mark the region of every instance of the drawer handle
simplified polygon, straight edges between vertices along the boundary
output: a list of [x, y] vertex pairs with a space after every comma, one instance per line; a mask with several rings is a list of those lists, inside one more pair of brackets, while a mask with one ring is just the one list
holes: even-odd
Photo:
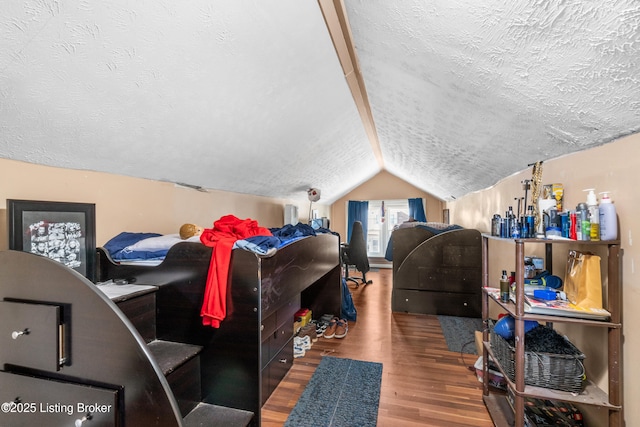
[[279, 362], [285, 364], [287, 363], [287, 359], [280, 359]]
[[22, 331], [13, 331], [11, 335], [12, 339], [17, 340], [20, 336], [25, 335], [29, 335], [30, 332], [28, 328], [26, 328]]
[[76, 419], [74, 425], [76, 427], [81, 427], [84, 423], [84, 422], [92, 419], [92, 415], [89, 413], [80, 419]]

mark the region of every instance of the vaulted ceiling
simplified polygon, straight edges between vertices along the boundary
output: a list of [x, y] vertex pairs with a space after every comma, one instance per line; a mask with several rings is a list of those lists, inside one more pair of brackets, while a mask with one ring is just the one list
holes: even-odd
[[321, 188], [323, 202], [331, 203], [383, 169], [436, 196], [446, 200], [488, 187], [533, 163], [599, 145], [640, 130], [640, 3], [636, 0], [432, 0], [282, 0], [104, 1], [25, 0], [4, 2], [0, 19], [0, 157], [53, 166], [115, 173], [200, 187], [281, 198], [306, 199], [306, 188]]

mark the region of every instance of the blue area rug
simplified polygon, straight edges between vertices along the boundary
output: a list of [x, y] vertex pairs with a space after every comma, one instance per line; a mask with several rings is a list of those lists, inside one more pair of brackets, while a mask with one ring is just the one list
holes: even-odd
[[349, 427], [376, 427], [383, 364], [324, 356], [286, 422], [284, 427]]
[[449, 351], [460, 352], [470, 354], [477, 354], [475, 344], [475, 331], [482, 331], [482, 319], [478, 318], [474, 318], [438, 315], [438, 319], [441, 325]]

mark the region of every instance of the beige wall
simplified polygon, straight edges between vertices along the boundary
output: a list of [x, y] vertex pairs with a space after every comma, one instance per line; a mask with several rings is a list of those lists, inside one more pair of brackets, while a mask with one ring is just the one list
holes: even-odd
[[[177, 233], [183, 223], [195, 223], [205, 227], [211, 227], [214, 221], [224, 215], [232, 214], [242, 219], [251, 218], [257, 220], [264, 227], [279, 227], [283, 225], [285, 203], [298, 204], [300, 218], [304, 223], [308, 220], [309, 202], [297, 203], [290, 200], [269, 198], [219, 191], [202, 192], [168, 183], [127, 177], [103, 173], [56, 168], [0, 159], [0, 246], [0, 250], [7, 249], [6, 218], [5, 199], [16, 199], [96, 203], [96, 240], [98, 246], [103, 245], [107, 240], [123, 231], [140, 232], [155, 232], [165, 234]], [[328, 216], [329, 206], [314, 203], [313, 208], [318, 209], [321, 216]]]
[[347, 232], [346, 218], [347, 210], [347, 204], [349, 200], [361, 201], [370, 200], [390, 200], [414, 198], [422, 197], [425, 201], [425, 212], [428, 221], [442, 221], [442, 210], [444, 206], [444, 201], [428, 193], [385, 171], [382, 171], [332, 204], [331, 207], [331, 230], [338, 232], [342, 236], [346, 236]]
[[[640, 258], [640, 247], [633, 247], [634, 227], [639, 224], [640, 200], [638, 196], [638, 183], [640, 179], [640, 135], [636, 134], [606, 145], [543, 163], [542, 184], [563, 183], [565, 192], [564, 200], [566, 208], [575, 209], [576, 204], [586, 200], [586, 194], [581, 190], [595, 187], [596, 192], [610, 191], [618, 214], [621, 245], [623, 249], [623, 276], [624, 392], [626, 426], [640, 425], [640, 406], [632, 403], [640, 401], [640, 390], [637, 386], [637, 380], [640, 376], [640, 367], [634, 359], [640, 352], [640, 332], [634, 328], [640, 324], [640, 282], [635, 272], [635, 260]], [[508, 205], [513, 203], [515, 197], [524, 196], [521, 181], [531, 178], [531, 170], [527, 170], [503, 180], [492, 188], [469, 195], [447, 204], [450, 210], [452, 221], [464, 226], [489, 231], [490, 218], [495, 212], [503, 215]], [[603, 328], [591, 328], [559, 326], [587, 356], [586, 364], [590, 377], [606, 390], [606, 372], [602, 367], [606, 362], [605, 337]], [[497, 278], [500, 270], [514, 265], [513, 245], [499, 244], [504, 248], [494, 248], [497, 244], [491, 243], [490, 250], [492, 257], [489, 273], [490, 281]], [[566, 254], [554, 250], [554, 274], [564, 277]]]

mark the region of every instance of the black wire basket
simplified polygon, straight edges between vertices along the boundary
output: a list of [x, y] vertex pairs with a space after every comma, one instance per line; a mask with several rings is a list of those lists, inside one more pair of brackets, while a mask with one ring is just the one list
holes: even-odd
[[[558, 342], [562, 347], [560, 352], [527, 351], [527, 335], [525, 335], [525, 345], [524, 370], [525, 384], [535, 386], [576, 393], [583, 391], [586, 383], [586, 376], [583, 362], [585, 355], [579, 350], [565, 337], [560, 335], [550, 327], [540, 325], [536, 329], [545, 328], [544, 334], [555, 335], [551, 341], [555, 342], [553, 350], [558, 351]], [[491, 328], [490, 341], [494, 356], [500, 364], [505, 374], [509, 377], [511, 381], [515, 381], [515, 349], [514, 345], [501, 336], [495, 333]]]

